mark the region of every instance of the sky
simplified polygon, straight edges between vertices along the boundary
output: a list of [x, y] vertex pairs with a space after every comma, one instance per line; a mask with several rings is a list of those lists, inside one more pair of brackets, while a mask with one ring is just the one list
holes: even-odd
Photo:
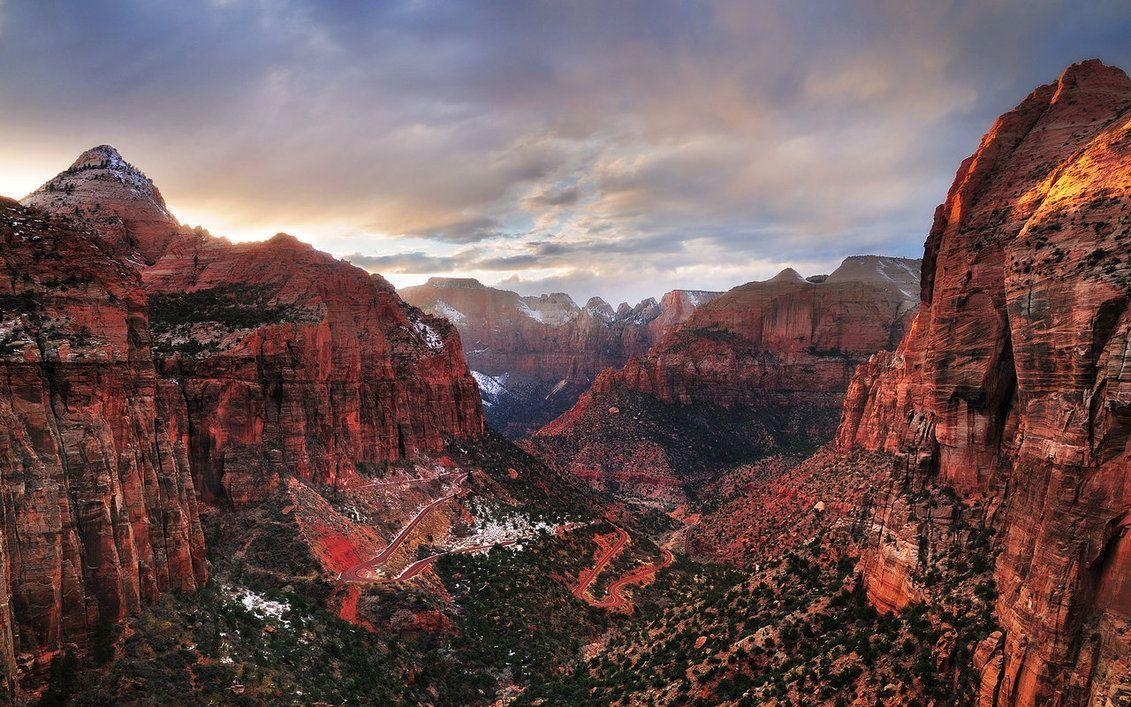
[[404, 286], [438, 275], [470, 276], [527, 294], [564, 290], [581, 302], [597, 294], [616, 304], [679, 289], [725, 289], [793, 266], [805, 275], [831, 271], [844, 256], [869, 252], [919, 258], [935, 205], [942, 201], [957, 168], [995, 118], [1073, 62], [1093, 57], [1131, 69], [1131, 8], [1125, 0], [1107, 2], [987, 1], [756, 2], [749, 0], [504, 1], [140, 0], [136, 2], [0, 0], [0, 194], [21, 198], [95, 144], [111, 144], [155, 181], [179, 220], [237, 240], [256, 240], [284, 230]]

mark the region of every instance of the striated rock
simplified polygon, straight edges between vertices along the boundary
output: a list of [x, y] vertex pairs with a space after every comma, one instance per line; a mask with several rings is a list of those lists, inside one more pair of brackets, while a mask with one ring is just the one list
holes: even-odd
[[22, 200], [23, 204], [56, 214], [66, 214], [83, 220], [95, 227], [107, 241], [128, 253], [136, 250], [145, 261], [151, 263], [162, 254], [178, 229], [179, 223], [168, 210], [160, 192], [150, 179], [123, 159], [116, 149], [102, 144], [85, 152], [68, 168]]
[[0, 516], [0, 662], [9, 692], [22, 680], [33, 684], [42, 677], [51, 657], [68, 645], [86, 648], [100, 627], [112, 625], [169, 589], [192, 590], [206, 580], [203, 540], [188, 459], [180, 392], [173, 382], [157, 379], [152, 361], [144, 291], [139, 276], [128, 263], [118, 258], [94, 231], [0, 198], [0, 469], [3, 512]]
[[[573, 408], [537, 432], [524, 445], [594, 484], [607, 489], [629, 488], [633, 494], [679, 501], [679, 486], [693, 487], [719, 467], [746, 462], [785, 447], [819, 444], [833, 437], [842, 398], [857, 365], [875, 351], [896, 345], [915, 307], [917, 261], [869, 256], [847, 259], [841, 269], [821, 283], [809, 282], [789, 268], [768, 281], [745, 284], [696, 309], [682, 325], [670, 329], [646, 355], [632, 358], [619, 370], [605, 370]], [[611, 406], [632, 411], [614, 418], [605, 413]]]
[[468, 362], [480, 382], [488, 423], [513, 438], [536, 429], [571, 407], [602, 369], [622, 366], [631, 356], [644, 354], [667, 331], [686, 320], [696, 308], [720, 293], [679, 290], [667, 293], [659, 303], [650, 298], [633, 307], [624, 304], [616, 311], [600, 298], [593, 297], [581, 308], [563, 293], [531, 297], [482, 285], [477, 280], [466, 278], [432, 278], [424, 285], [402, 289], [404, 300], [453, 323], [466, 343]]
[[282, 233], [265, 242], [233, 244], [219, 238], [193, 233], [179, 236], [160, 259], [144, 272], [160, 371], [181, 384], [190, 424], [190, 456], [200, 492], [206, 500], [245, 504], [270, 492], [284, 475], [335, 485], [348, 484], [360, 471], [375, 470], [422, 453], [437, 453], [452, 437], [473, 438], [483, 433], [483, 420], [477, 387], [465, 363], [458, 333], [452, 325], [404, 303], [386, 282]]
[[233, 244], [202, 231], [179, 228], [151, 181], [106, 145], [85, 152], [71, 167], [24, 200], [64, 214], [77, 214], [96, 228], [117, 252], [140, 255], [150, 265], [130, 264], [142, 269], [155, 355], [162, 376], [177, 385], [175, 396], [188, 417], [174, 432], [182, 439], [201, 497], [210, 502], [245, 504], [270, 494], [284, 475], [332, 484], [420, 453], [439, 452], [452, 437], [477, 437], [483, 430], [481, 406], [454, 327], [405, 304], [383, 278], [339, 261], [284, 233], [262, 243]]
[[[1131, 81], [1122, 71], [1091, 61], [1069, 67], [1056, 83], [1040, 87], [995, 123], [974, 154], [963, 163], [945, 203], [939, 207], [925, 249], [921, 308], [909, 333], [894, 354], [878, 354], [858, 370], [847, 397], [837, 445], [896, 452], [907, 477], [902, 493], [930, 478], [952, 487], [966, 498], [985, 498], [1000, 506], [995, 521], [1002, 549], [995, 570], [999, 593], [997, 612], [1004, 634], [1001, 663], [986, 680], [983, 704], [1115, 704], [1123, 697], [1131, 667], [1129, 574], [1131, 509], [1128, 441], [1131, 428], [1131, 313]], [[877, 587], [880, 574], [896, 572], [907, 562], [882, 546], [866, 567], [865, 582]], [[893, 514], [880, 534], [904, 539], [914, 534], [909, 514]], [[930, 540], [920, 543], [919, 552], [930, 551]]]

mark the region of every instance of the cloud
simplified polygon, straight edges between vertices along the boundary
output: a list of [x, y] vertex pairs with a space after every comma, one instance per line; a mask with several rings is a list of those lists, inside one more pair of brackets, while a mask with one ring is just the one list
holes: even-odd
[[458, 260], [450, 257], [437, 257], [418, 251], [381, 256], [367, 255], [355, 253], [342, 256], [344, 260], [371, 272], [403, 274], [407, 273], [416, 274], [423, 273], [446, 272], [458, 267]]
[[1071, 62], [1097, 54], [1110, 63], [1131, 66], [1131, 15], [1117, 2], [1071, 7], [1051, 2], [943, 3], [911, 1], [752, 3], [741, 0], [668, 0], [428, 3], [412, 0], [366, 3], [212, 1], [156, 3], [91, 0], [63, 10], [54, 4], [0, 2], [0, 137], [0, 166], [30, 191], [93, 144], [112, 143], [157, 181], [172, 209], [213, 229], [255, 235], [287, 230], [392, 275], [471, 274], [567, 288], [578, 301], [592, 293], [631, 300], [677, 287], [725, 288], [762, 275], [782, 261], [828, 266], [856, 251], [918, 256], [933, 212], [958, 166], [993, 119]]

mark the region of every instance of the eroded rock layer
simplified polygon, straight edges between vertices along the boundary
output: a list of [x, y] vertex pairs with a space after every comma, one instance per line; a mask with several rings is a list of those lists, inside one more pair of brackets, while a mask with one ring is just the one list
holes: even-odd
[[633, 307], [623, 304], [616, 310], [596, 296], [581, 307], [563, 292], [535, 297], [481, 285], [477, 280], [465, 278], [432, 278], [424, 285], [400, 290], [406, 301], [454, 323], [466, 345], [467, 360], [480, 382], [488, 422], [509, 436], [519, 437], [536, 429], [571, 407], [602, 369], [622, 366], [630, 357], [642, 355], [668, 331], [685, 321], [695, 309], [721, 293], [681, 290], [669, 292], [658, 302], [650, 297]]
[[811, 448], [830, 439], [836, 428], [842, 396], [857, 365], [875, 351], [896, 345], [913, 311], [918, 284], [918, 261], [874, 256], [851, 257], [830, 277], [810, 282], [789, 268], [770, 280], [742, 285], [697, 309], [683, 324], [670, 330], [645, 356], [632, 358], [622, 369], [603, 371], [576, 405], [523, 443], [573, 473], [601, 487], [674, 500], [721, 467], [753, 460], [774, 450]]
[[188, 412], [192, 467], [203, 497], [241, 504], [263, 497], [285, 474], [329, 484], [345, 483], [360, 473], [425, 452], [439, 452], [452, 437], [477, 437], [483, 433], [483, 420], [477, 388], [464, 360], [458, 332], [447, 322], [405, 304], [385, 281], [282, 234], [264, 242], [235, 244], [203, 234], [187, 234], [175, 240], [163, 256], [144, 273], [160, 371], [180, 382]]
[[[926, 242], [921, 308], [908, 335], [894, 353], [879, 353], [860, 369], [849, 390], [838, 445], [896, 452], [904, 469], [903, 497], [927, 478], [956, 489], [965, 499], [990, 498], [1000, 536], [997, 613], [1005, 635], [984, 646], [983, 704], [1119, 704], [1131, 699], [1131, 560], [1131, 455], [1127, 449], [1131, 427], [1131, 260], [1131, 81], [1122, 71], [1091, 61], [1069, 67], [1057, 82], [1037, 89], [1012, 111], [1002, 116], [962, 166]], [[879, 607], [896, 607], [914, 597], [914, 566], [931, 550], [930, 519], [909, 511], [915, 504], [895, 498], [863, 564], [870, 594]]]
[[67, 646], [89, 647], [92, 637], [169, 589], [193, 589], [206, 579], [203, 541], [188, 458], [180, 391], [174, 382], [157, 377], [151, 355], [145, 293], [139, 276], [126, 262], [113, 255], [98, 234], [60, 218], [0, 198], [0, 499], [0, 665], [10, 691], [22, 676], [41, 674], [52, 657]]

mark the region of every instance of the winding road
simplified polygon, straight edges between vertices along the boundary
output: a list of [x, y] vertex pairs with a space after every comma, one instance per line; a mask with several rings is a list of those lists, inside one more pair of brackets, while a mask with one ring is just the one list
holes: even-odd
[[467, 477], [466, 472], [456, 482], [456, 489], [451, 493], [435, 500], [424, 506], [402, 530], [394, 537], [380, 554], [370, 560], [359, 563], [345, 570], [340, 574], [339, 579], [346, 582], [360, 582], [365, 583], [382, 580], [370, 576], [371, 573], [387, 561], [400, 547], [408, 536], [422, 519], [439, 505], [459, 495], [461, 491], [460, 485]]
[[578, 584], [573, 591], [574, 596], [597, 608], [615, 609], [629, 606], [631, 602], [623, 595], [623, 590], [629, 586], [643, 584], [652, 579], [661, 570], [674, 562], [674, 554], [666, 547], [661, 548], [662, 556], [661, 562], [642, 565], [630, 571], [610, 584], [603, 599], [594, 599], [588, 594], [592, 584], [604, 569], [627, 545], [630, 536], [624, 529], [617, 528], [618, 537], [615, 542], [602, 552], [593, 567], [580, 573], [578, 579]]
[[400, 582], [409, 580], [417, 576], [436, 560], [446, 555], [468, 553], [490, 549], [496, 546], [514, 546], [517, 541], [505, 541], [498, 543], [493, 543], [452, 550], [436, 554], [417, 561], [407, 566], [397, 577], [375, 581], [394, 582]]
[[626, 531], [619, 527], [615, 530], [618, 534], [617, 540], [600, 555], [593, 567], [579, 574], [578, 584], [572, 592], [576, 597], [584, 599], [591, 585], [612, 559], [621, 552], [628, 542], [629, 536]]
[[674, 562], [674, 554], [669, 550], [663, 547], [662, 552], [663, 559], [659, 564], [650, 563], [637, 568], [610, 584], [605, 598], [591, 603], [591, 605], [600, 608], [620, 608], [628, 605], [628, 600], [623, 594], [623, 589], [628, 586], [645, 583], [650, 580], [661, 570]]

